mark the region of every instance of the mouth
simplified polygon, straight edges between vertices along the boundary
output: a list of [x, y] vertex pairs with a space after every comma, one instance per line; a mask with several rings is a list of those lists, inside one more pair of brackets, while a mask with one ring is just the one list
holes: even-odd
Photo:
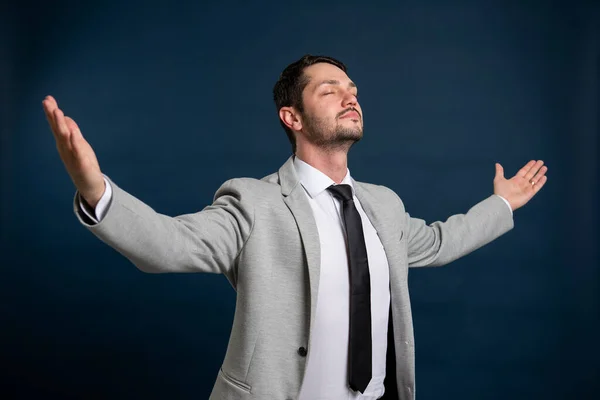
[[355, 111], [350, 111], [342, 115], [340, 118], [341, 119], [345, 119], [347, 118], [352, 119], [356, 119], [356, 120], [360, 119], [360, 118], [359, 114]]

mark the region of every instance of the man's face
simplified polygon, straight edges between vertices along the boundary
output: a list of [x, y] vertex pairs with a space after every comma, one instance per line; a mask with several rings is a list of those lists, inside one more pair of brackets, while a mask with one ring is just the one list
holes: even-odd
[[336, 66], [326, 63], [317, 63], [304, 70], [305, 75], [310, 79], [303, 92], [302, 131], [311, 143], [330, 149], [346, 145], [351, 145], [361, 139], [363, 135], [363, 124], [362, 111], [357, 99], [357, 87], [343, 71]]

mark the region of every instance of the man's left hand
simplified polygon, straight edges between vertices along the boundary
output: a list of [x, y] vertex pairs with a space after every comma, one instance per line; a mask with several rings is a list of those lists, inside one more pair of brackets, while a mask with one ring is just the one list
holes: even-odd
[[519, 170], [515, 176], [510, 179], [505, 179], [503, 168], [499, 163], [496, 163], [496, 175], [493, 182], [494, 186], [494, 193], [506, 199], [509, 203], [513, 211], [525, 205], [534, 195], [538, 193], [547, 181], [545, 174], [548, 169], [541, 160], [532, 160]]

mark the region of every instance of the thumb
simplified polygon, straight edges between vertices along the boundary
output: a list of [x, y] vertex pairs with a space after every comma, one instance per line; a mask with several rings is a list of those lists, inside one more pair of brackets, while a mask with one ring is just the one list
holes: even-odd
[[504, 179], [504, 171], [502, 166], [498, 163], [495, 164], [496, 174], [495, 179]]

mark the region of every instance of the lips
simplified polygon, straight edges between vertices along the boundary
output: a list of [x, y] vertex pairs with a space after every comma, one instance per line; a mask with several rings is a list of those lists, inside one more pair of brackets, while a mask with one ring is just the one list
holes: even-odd
[[351, 112], [348, 112], [341, 117], [339, 118], [343, 119], [345, 118], [358, 119], [360, 118], [358, 113], [354, 111], [349, 111]]

